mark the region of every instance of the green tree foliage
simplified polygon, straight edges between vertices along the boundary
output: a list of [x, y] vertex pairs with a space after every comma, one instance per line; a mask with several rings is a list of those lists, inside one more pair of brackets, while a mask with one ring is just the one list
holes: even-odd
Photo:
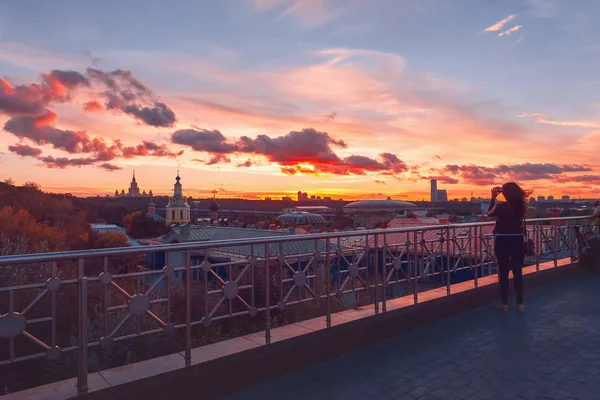
[[169, 229], [164, 222], [154, 220], [154, 219], [141, 212], [135, 212], [137, 213], [128, 214], [125, 218], [125, 226], [127, 234], [135, 238], [152, 238], [160, 236], [168, 232]]

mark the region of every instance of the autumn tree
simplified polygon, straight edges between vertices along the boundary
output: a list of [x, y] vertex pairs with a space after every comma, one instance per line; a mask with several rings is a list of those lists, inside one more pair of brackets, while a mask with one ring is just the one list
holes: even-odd
[[125, 218], [125, 226], [127, 234], [135, 238], [151, 238], [160, 236], [167, 233], [169, 229], [163, 221], [157, 221], [151, 217], [141, 212], [135, 212], [137, 213], [128, 214]]
[[3, 239], [4, 246], [1, 255], [12, 254], [23, 254], [37, 252], [41, 249], [45, 251], [56, 251], [67, 250], [66, 239], [66, 233], [55, 228], [39, 222], [27, 211], [22, 209], [17, 209], [13, 207], [4, 207], [0, 212], [0, 235]]

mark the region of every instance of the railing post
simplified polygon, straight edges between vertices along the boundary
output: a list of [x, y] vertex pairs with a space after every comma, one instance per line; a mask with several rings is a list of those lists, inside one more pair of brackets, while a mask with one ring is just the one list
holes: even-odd
[[[379, 314], [379, 301], [378, 296], [379, 290], [378, 289], [379, 284], [378, 263], [378, 234], [375, 234], [374, 237], [374, 263], [373, 261], [375, 278], [374, 281], [375, 285], [374, 286], [374, 299], [375, 315]], [[367, 245], [368, 243], [368, 236], [367, 238]]]
[[[554, 224], [553, 241], [553, 249], [554, 263], [554, 267], [558, 267], [558, 257], [557, 259], [558, 253], [557, 249], [558, 245], [559, 224]], [[559, 221], [554, 221], [557, 222]]]
[[568, 238], [570, 253], [570, 258], [571, 262], [574, 262], [575, 258], [574, 248], [575, 246], [575, 228], [577, 224], [576, 221], [573, 222], [569, 221], [567, 223], [567, 228]]
[[451, 270], [450, 265], [451, 261], [450, 252], [450, 232], [451, 230], [449, 225], [446, 229], [446, 260], [447, 280], [447, 295], [449, 296], [451, 293]]
[[330, 238], [326, 238], [326, 256], [325, 265], [326, 287], [326, 324], [327, 328], [331, 328], [331, 300], [330, 296], [331, 292], [330, 273], [331, 275], [331, 265], [330, 250], [331, 252]]
[[541, 240], [541, 236], [539, 226], [541, 226], [537, 223], [535, 221], [532, 226], [533, 230], [534, 251], [536, 266], [536, 272], [539, 272], [540, 266], [540, 260]]
[[265, 284], [266, 310], [266, 318], [265, 341], [268, 346], [271, 342], [271, 318], [270, 295], [270, 262], [269, 245], [267, 242], [265, 245]]
[[383, 313], [387, 312], [387, 260], [388, 254], [387, 237], [385, 232], [383, 235], [383, 240], [382, 253], [381, 251], [382, 257], [382, 311]]
[[414, 231], [414, 238], [413, 236], [414, 242], [414, 252], [413, 269], [412, 267], [413, 273], [413, 286], [414, 304], [418, 304], [418, 281], [417, 283], [418, 275], [418, 235], [417, 231]]
[[186, 322], [185, 352], [185, 366], [190, 368], [191, 364], [191, 310], [191, 299], [192, 295], [191, 280], [191, 255], [188, 249], [185, 253], [185, 300]]
[[77, 391], [78, 395], [84, 395], [88, 393], [88, 326], [87, 303], [87, 277], [84, 276], [84, 259], [78, 259], [78, 302], [79, 308], [78, 312], [79, 316], [78, 321], [78, 366]]
[[[478, 236], [478, 228], [474, 227], [469, 229], [469, 234], [470, 238], [469, 245], [469, 251], [471, 255], [470, 258], [471, 260], [478, 255], [478, 244], [477, 240]], [[478, 289], [478, 260], [476, 259], [473, 270], [474, 276], [474, 287]], [[472, 235], [473, 230], [475, 234]], [[470, 264], [473, 265], [473, 263]]]

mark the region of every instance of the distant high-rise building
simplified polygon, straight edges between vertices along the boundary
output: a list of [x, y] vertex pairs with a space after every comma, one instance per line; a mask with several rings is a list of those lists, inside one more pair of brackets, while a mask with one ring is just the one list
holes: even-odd
[[303, 192], [302, 195], [302, 201], [307, 201], [308, 199], [308, 194], [305, 192]]
[[138, 184], [135, 177], [135, 171], [133, 171], [133, 176], [127, 193], [127, 195], [123, 189], [120, 194], [120, 196], [118, 190], [115, 191], [115, 197], [125, 197], [123, 196], [132, 197], [145, 197], [152, 196], [152, 191], [150, 191], [147, 195], [145, 191], [141, 192], [138, 186]]
[[437, 193], [437, 201], [440, 202], [447, 202], [448, 200], [447, 191], [445, 190], [438, 190]]
[[565, 202], [569, 202], [570, 200], [570, 196], [566, 195], [563, 195], [562, 197], [562, 201]]
[[547, 201], [549, 202], [553, 202], [555, 200], [554, 196], [551, 195], [547, 197]]
[[303, 192], [299, 191], [297, 193], [297, 201], [300, 202], [302, 201], [302, 193]]
[[546, 200], [544, 196], [538, 196], [537, 199], [538, 202], [545, 202], [545, 200]]
[[316, 198], [315, 194], [314, 196], [313, 194], [310, 198], [311, 200], [315, 200]]
[[430, 201], [433, 203], [437, 202], [438, 200], [438, 196], [437, 181], [436, 179], [432, 179], [431, 182], [431, 190], [430, 197], [431, 197]]

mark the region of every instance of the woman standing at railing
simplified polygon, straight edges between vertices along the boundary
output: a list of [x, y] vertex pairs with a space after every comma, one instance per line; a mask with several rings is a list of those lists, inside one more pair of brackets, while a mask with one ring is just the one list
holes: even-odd
[[[496, 224], [494, 229], [495, 241], [495, 251], [498, 263], [498, 272], [501, 301], [501, 310], [505, 312], [508, 310], [509, 271], [513, 271], [514, 284], [518, 311], [524, 312], [523, 297], [524, 287], [522, 271], [526, 248], [525, 244], [526, 234], [526, 228], [524, 219], [527, 208], [526, 198], [532, 193], [521, 189], [516, 183], [510, 182], [500, 187], [492, 188], [492, 196], [488, 210], [488, 216], [496, 217]], [[506, 198], [506, 203], [496, 204], [496, 198], [500, 193]]]

